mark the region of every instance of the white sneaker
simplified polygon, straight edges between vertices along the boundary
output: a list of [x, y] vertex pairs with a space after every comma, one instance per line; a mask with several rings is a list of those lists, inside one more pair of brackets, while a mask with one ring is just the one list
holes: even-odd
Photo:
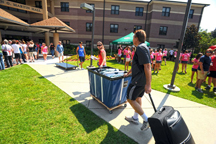
[[84, 70], [84, 68], [81, 68], [81, 70]]
[[150, 127], [148, 122], [144, 121], [143, 122], [143, 126], [142, 124], [141, 130], [145, 131], [146, 130]]
[[137, 125], [139, 124], [139, 120], [138, 119], [134, 119], [133, 116], [129, 117], [130, 116], [125, 116], [125, 120], [128, 120], [126, 121], [131, 122]]

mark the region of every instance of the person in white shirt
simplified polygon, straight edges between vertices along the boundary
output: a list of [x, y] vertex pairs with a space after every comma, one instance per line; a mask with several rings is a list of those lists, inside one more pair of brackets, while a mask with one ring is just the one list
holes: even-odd
[[18, 60], [20, 63], [21, 64], [22, 64], [22, 60], [20, 58], [20, 52], [19, 47], [20, 47], [17, 43], [16, 45], [16, 40], [12, 40], [12, 45], [11, 45], [13, 49], [14, 52], [17, 65], [18, 65]]
[[173, 61], [174, 55], [174, 50], [172, 48], [169, 52], [170, 56], [169, 55], [171, 61], [172, 59]]
[[12, 58], [12, 47], [8, 44], [8, 40], [5, 39], [4, 41], [4, 45], [2, 45], [2, 49], [4, 54], [6, 65], [7, 63], [7, 68], [12, 67], [13, 67]]
[[22, 46], [24, 53], [25, 58], [28, 62], [27, 48], [26, 42], [24, 41], [22, 41]]

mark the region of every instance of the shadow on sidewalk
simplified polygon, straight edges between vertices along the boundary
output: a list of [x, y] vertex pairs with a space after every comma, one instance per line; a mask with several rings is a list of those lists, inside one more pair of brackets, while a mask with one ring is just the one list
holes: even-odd
[[[90, 110], [87, 108], [82, 105], [84, 104], [79, 103], [70, 107], [71, 112], [74, 114], [79, 122], [83, 127], [88, 134], [94, 131], [98, 131], [96, 130], [101, 128], [99, 127], [103, 127], [106, 126], [107, 128], [107, 132], [106, 136], [101, 143], [103, 144], [112, 143], [129, 143], [130, 140], [130, 143], [133, 143], [133, 141], [128, 139], [126, 135], [125, 135], [121, 132], [118, 130], [114, 130], [113, 126], [107, 122], [103, 120]], [[72, 101], [76, 101], [73, 98], [69, 100]], [[99, 133], [98, 135], [100, 135]]]

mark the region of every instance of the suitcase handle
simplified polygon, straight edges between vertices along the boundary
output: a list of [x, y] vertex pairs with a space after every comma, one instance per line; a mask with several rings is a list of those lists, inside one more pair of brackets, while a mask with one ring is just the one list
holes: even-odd
[[153, 108], [156, 113], [158, 111], [156, 109], [153, 101], [150, 93], [149, 94], [149, 95]]

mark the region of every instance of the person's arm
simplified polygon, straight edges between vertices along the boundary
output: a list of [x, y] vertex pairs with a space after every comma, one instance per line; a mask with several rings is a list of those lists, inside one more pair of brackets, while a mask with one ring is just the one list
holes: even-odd
[[204, 73], [203, 66], [203, 62], [199, 62], [200, 68], [203, 75]]
[[132, 72], [132, 69], [131, 69], [123, 76], [125, 77], [129, 76]]
[[100, 66], [101, 68], [103, 65], [106, 61], [106, 56], [104, 51], [103, 53], [101, 53], [103, 60]]
[[76, 52], [77, 54], [78, 56], [78, 52], [79, 48], [78, 46]]
[[145, 64], [144, 65], [144, 70], [146, 78], [145, 92], [148, 94], [151, 92], [151, 64], [149, 63]]

